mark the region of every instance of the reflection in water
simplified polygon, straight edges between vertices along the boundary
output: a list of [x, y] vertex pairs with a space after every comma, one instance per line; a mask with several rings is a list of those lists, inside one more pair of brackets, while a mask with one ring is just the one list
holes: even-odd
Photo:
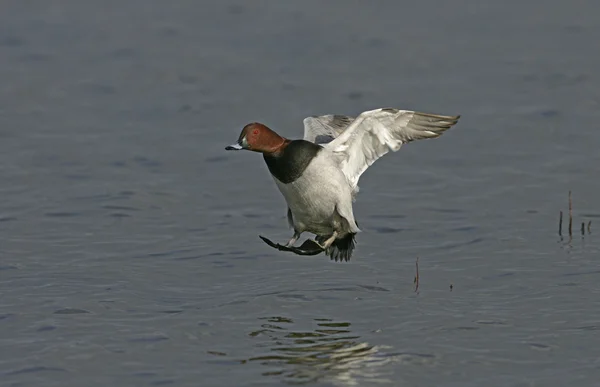
[[294, 323], [291, 319], [283, 317], [270, 317], [261, 319], [265, 321], [259, 330], [250, 333], [250, 336], [264, 339], [258, 347], [267, 347], [271, 353], [250, 358], [249, 362], [258, 362], [273, 369], [263, 373], [263, 375], [283, 377], [288, 383], [299, 384], [314, 382], [318, 380], [326, 379], [331, 382], [342, 385], [358, 385], [360, 379], [367, 379], [371, 382], [391, 383], [383, 377], [383, 370], [381, 366], [392, 360], [391, 355], [380, 352], [381, 347], [373, 346], [361, 341], [359, 336], [353, 335], [348, 322], [335, 322], [329, 319], [315, 319], [316, 329], [308, 331], [299, 331], [291, 330]]

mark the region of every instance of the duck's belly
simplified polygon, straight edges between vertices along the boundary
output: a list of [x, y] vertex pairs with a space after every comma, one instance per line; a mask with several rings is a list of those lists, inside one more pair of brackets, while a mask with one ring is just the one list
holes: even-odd
[[[295, 229], [301, 232], [306, 231], [314, 233], [318, 235], [328, 235], [332, 234], [335, 228], [336, 224], [334, 224], [335, 216], [336, 200], [332, 195], [324, 194], [321, 192], [311, 192], [313, 190], [296, 182], [285, 184], [277, 182], [281, 192], [285, 198], [292, 215], [293, 224]], [[335, 189], [330, 185], [324, 183], [321, 187], [324, 189]]]
[[278, 187], [285, 199], [292, 213], [294, 228], [301, 232], [307, 231], [319, 235], [331, 235], [335, 230], [344, 235], [344, 223], [335, 208], [341, 204], [350, 205], [352, 200], [351, 189], [343, 173], [335, 166], [331, 165], [317, 156], [306, 169], [301, 177], [290, 183], [285, 184], [275, 179]]

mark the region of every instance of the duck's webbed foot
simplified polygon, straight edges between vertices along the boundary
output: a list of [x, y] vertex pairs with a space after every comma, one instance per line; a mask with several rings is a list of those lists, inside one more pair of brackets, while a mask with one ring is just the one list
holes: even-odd
[[295, 248], [293, 245], [296, 241], [298, 239], [299, 235], [294, 234], [294, 237], [285, 245], [278, 244], [273, 242], [267, 238], [259, 235], [262, 240], [270, 246], [279, 250], [280, 251], [287, 251], [292, 252], [298, 255], [316, 255], [324, 251], [324, 250], [318, 243], [313, 240], [308, 239], [302, 243], [303, 244]]

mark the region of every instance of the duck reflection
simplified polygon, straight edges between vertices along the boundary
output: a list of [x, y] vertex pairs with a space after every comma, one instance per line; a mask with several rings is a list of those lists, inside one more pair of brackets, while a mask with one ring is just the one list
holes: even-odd
[[267, 349], [269, 353], [248, 359], [249, 362], [258, 362], [272, 369], [262, 374], [282, 377], [288, 382], [296, 384], [310, 383], [324, 379], [340, 385], [357, 385], [361, 379], [369, 379], [372, 383], [376, 378], [380, 382], [391, 382], [383, 377], [381, 366], [390, 361], [391, 357], [384, 353], [380, 352], [381, 347], [374, 346], [360, 340], [359, 336], [352, 334], [349, 322], [337, 322], [330, 319], [314, 319], [311, 325], [315, 329], [309, 330], [296, 330], [292, 319], [284, 317], [266, 317], [261, 325], [261, 329], [251, 332], [250, 336], [264, 340], [256, 346]]

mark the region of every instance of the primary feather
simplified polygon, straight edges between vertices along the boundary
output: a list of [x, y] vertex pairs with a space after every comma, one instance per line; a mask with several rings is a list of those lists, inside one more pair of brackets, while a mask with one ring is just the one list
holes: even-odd
[[[446, 116], [389, 108], [382, 108], [363, 112], [355, 119], [345, 116], [331, 115], [311, 117], [304, 120], [305, 134], [304, 138], [309, 141], [320, 143], [337, 157], [340, 167], [355, 191], [357, 191], [358, 181], [363, 172], [378, 159], [390, 151], [396, 152], [404, 144], [415, 140], [438, 137], [446, 130], [456, 124], [460, 116]], [[319, 138], [328, 139], [328, 141], [318, 142]]]

